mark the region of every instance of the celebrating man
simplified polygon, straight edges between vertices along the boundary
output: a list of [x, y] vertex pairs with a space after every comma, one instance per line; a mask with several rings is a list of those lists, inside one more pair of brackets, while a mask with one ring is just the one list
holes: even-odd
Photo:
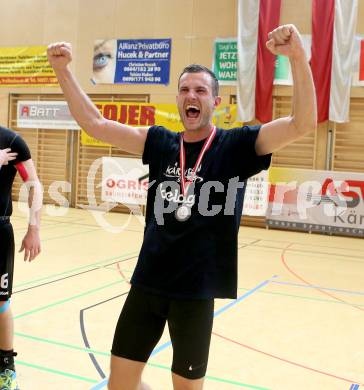
[[261, 126], [247, 126], [224, 131], [213, 126], [213, 111], [220, 103], [218, 80], [209, 69], [200, 65], [188, 65], [179, 77], [177, 103], [185, 131], [178, 134], [159, 126], [134, 128], [102, 117], [99, 111], [83, 91], [69, 68], [72, 57], [71, 45], [63, 42], [49, 45], [48, 58], [55, 71], [71, 111], [80, 126], [92, 136], [128, 152], [142, 155], [144, 163], [149, 165], [151, 187], [148, 193], [145, 234], [137, 265], [131, 280], [131, 288], [117, 324], [112, 349], [109, 390], [138, 390], [146, 387], [141, 382], [142, 371], [167, 322], [173, 347], [172, 379], [175, 390], [197, 390], [202, 388], [207, 366], [214, 311], [214, 298], [237, 298], [237, 238], [243, 202], [244, 184], [248, 178], [269, 166], [271, 153], [296, 140], [316, 128], [316, 109], [314, 88], [310, 69], [298, 31], [293, 25], [283, 25], [269, 33], [267, 48], [274, 54], [287, 55], [291, 63], [294, 85], [292, 116], [274, 120]]

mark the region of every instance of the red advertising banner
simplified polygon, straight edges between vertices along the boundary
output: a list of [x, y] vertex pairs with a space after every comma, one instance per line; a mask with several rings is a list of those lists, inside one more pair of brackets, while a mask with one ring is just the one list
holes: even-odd
[[361, 40], [360, 49], [360, 55], [359, 72], [359, 79], [360, 81], [364, 81], [364, 40]]
[[271, 185], [269, 197], [269, 203], [267, 215], [267, 225], [272, 228], [297, 230], [330, 234], [364, 237], [364, 174], [360, 173], [310, 170], [287, 168], [275, 168], [270, 168], [270, 181]]

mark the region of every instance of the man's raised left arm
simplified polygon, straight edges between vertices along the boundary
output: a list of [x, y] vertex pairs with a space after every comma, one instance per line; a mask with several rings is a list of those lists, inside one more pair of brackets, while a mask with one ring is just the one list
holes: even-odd
[[317, 125], [317, 113], [315, 89], [312, 74], [299, 32], [294, 25], [285, 25], [279, 27], [268, 34], [267, 48], [275, 55], [283, 55], [288, 57], [291, 65], [293, 82], [292, 114], [288, 117], [276, 119], [266, 124], [262, 125], [255, 146], [257, 155], [265, 155], [273, 152], [289, 144], [308, 133], [315, 130]]

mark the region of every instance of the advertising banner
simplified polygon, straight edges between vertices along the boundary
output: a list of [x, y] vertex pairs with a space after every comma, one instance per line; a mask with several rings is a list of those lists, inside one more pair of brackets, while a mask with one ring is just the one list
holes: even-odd
[[18, 47], [0, 48], [0, 86], [14, 86], [18, 87], [31, 86], [57, 86], [58, 82], [53, 70], [48, 61], [46, 53], [47, 46], [33, 46], [31, 47]]
[[364, 237], [364, 174], [347, 172], [324, 171], [284, 168], [270, 168], [270, 175], [271, 188], [269, 198], [269, 205], [267, 215], [267, 223], [270, 228], [289, 229], [352, 236]]
[[77, 123], [72, 116], [67, 103], [63, 101], [18, 101], [17, 106], [17, 127], [22, 128], [56, 129], [66, 130], [64, 129], [76, 130], [80, 129]]
[[96, 84], [161, 84], [165, 85], [169, 84], [170, 78], [171, 46], [171, 39], [131, 39], [127, 40], [121, 39], [112, 39], [108, 40], [96, 40], [94, 46], [93, 69], [93, 76], [92, 81]]
[[352, 85], [355, 86], [364, 86], [364, 35], [357, 35], [355, 38], [354, 50], [353, 69], [353, 76]]
[[219, 81], [220, 85], [236, 85], [237, 79], [237, 42], [236, 38], [220, 38], [215, 40], [214, 45], [214, 50], [213, 71]]
[[[279, 54], [276, 58], [275, 66], [274, 85], [293, 85], [291, 66], [288, 57], [280, 55]], [[310, 59], [311, 57], [311, 51], [312, 35], [302, 34], [301, 37], [302, 41], [306, 54], [307, 58]]]
[[[183, 130], [183, 125], [180, 118], [176, 104], [129, 103], [125, 102], [97, 102], [96, 105], [102, 115], [106, 118], [125, 124], [138, 127], [149, 127], [155, 125], [163, 126], [172, 131], [178, 132]], [[237, 109], [236, 105], [219, 105], [215, 111], [213, 120], [215, 125], [220, 128], [225, 128], [225, 129], [242, 126], [242, 123], [236, 120], [237, 114]], [[82, 130], [81, 139], [82, 144], [92, 146], [110, 146], [97, 140], [89, 136]]]
[[274, 84], [277, 85], [293, 85], [293, 82], [291, 68], [288, 57], [282, 56], [283, 55], [279, 55], [277, 56], [276, 57], [275, 67]]
[[148, 172], [149, 174], [148, 166], [142, 164], [142, 159], [110, 157], [103, 157], [102, 162], [102, 185], [101, 196], [103, 201], [119, 203], [123, 204], [144, 205], [146, 204], [148, 184]]
[[247, 185], [244, 200], [243, 215], [256, 216], [265, 216], [267, 211], [268, 206], [269, 186], [268, 176], [270, 172], [265, 170], [247, 180]]
[[[149, 171], [147, 165], [143, 165], [141, 159], [112, 157], [102, 157], [102, 188], [101, 195], [103, 201], [127, 204], [146, 205], [147, 191], [149, 183], [148, 179]], [[263, 172], [249, 179], [245, 193], [244, 206], [244, 215], [264, 216], [266, 212], [268, 204], [268, 170]]]
[[[237, 81], [237, 38], [217, 38], [214, 43], [214, 47], [213, 70], [216, 76], [219, 81], [220, 85], [236, 85]], [[276, 57], [274, 81], [274, 85], [292, 85], [292, 74], [290, 64], [288, 58], [284, 56], [279, 55]], [[311, 54], [311, 35], [301, 35], [307, 57], [310, 58]]]

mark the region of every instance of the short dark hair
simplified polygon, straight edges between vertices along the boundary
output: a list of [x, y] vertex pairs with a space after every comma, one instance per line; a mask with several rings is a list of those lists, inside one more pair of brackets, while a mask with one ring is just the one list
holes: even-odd
[[212, 83], [212, 91], [214, 96], [218, 96], [219, 92], [219, 83], [217, 79], [215, 74], [208, 68], [202, 65], [196, 64], [192, 64], [185, 67], [179, 77], [178, 81], [178, 85], [183, 74], [188, 73], [206, 73], [210, 75]]

